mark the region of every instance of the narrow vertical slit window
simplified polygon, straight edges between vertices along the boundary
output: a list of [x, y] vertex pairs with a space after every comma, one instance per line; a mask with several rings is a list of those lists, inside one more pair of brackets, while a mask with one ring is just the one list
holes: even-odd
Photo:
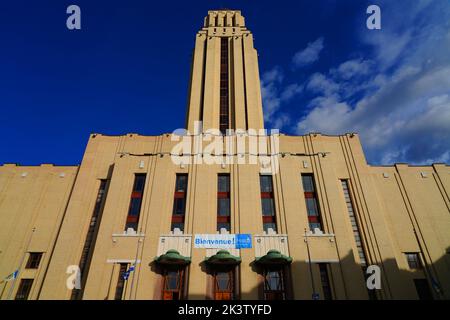
[[231, 228], [230, 207], [230, 174], [218, 174], [218, 181], [217, 204], [217, 231], [220, 231], [221, 229], [225, 229], [229, 232]]
[[223, 37], [221, 40], [221, 50], [220, 55], [221, 59], [220, 70], [220, 103], [219, 122], [220, 130], [222, 134], [226, 134], [226, 130], [230, 128], [229, 121], [229, 58], [229, 46], [227, 37]]
[[173, 232], [175, 228], [181, 229], [179, 230], [184, 231], [185, 214], [187, 193], [187, 188], [188, 174], [176, 174], [176, 180], [174, 196], [173, 212], [172, 213], [171, 229]]
[[318, 204], [318, 200], [313, 176], [312, 174], [302, 174], [302, 182], [308, 218], [309, 227], [312, 232], [316, 228], [323, 231], [322, 221], [320, 212]]
[[[366, 272], [367, 268], [367, 259], [364, 247], [362, 242], [361, 233], [359, 227], [357, 218], [355, 212], [355, 208], [351, 196], [350, 192], [350, 188], [348, 180], [343, 179], [341, 182], [344, 196], [350, 221], [351, 222], [352, 230], [354, 237], [358, 253], [359, 258], [365, 280], [368, 276]], [[375, 290], [370, 290], [367, 288], [370, 300], [376, 300], [377, 298]]]
[[332, 300], [332, 294], [330, 280], [328, 269], [328, 264], [324, 263], [319, 263], [320, 276], [321, 280], [322, 289], [324, 297], [324, 300]]
[[21, 279], [15, 298], [15, 300], [28, 300], [29, 294], [31, 290], [33, 283], [33, 279]]
[[[83, 249], [81, 255], [79, 266], [82, 279], [82, 283], [87, 278], [87, 274], [85, 272], [89, 258], [92, 253], [92, 249], [96, 239], [95, 238], [96, 231], [100, 223], [101, 213], [106, 197], [107, 179], [102, 179], [98, 190], [95, 204], [93, 212], [91, 217], [89, 226], [84, 243]], [[81, 294], [82, 290], [73, 288], [71, 298], [72, 300], [81, 298]]]
[[120, 266], [118, 279], [116, 287], [115, 296], [115, 300], [121, 300], [123, 299], [123, 295], [126, 283], [125, 274], [127, 270], [128, 266], [128, 264], [126, 263], [121, 263]]
[[277, 231], [276, 218], [274, 199], [273, 184], [271, 175], [260, 175], [261, 202], [262, 208], [263, 228], [266, 233], [270, 229], [276, 232]]
[[131, 228], [136, 231], [137, 231], [139, 220], [142, 202], [146, 176], [145, 174], [136, 174], [133, 186], [133, 190], [131, 194], [131, 197], [125, 230]]

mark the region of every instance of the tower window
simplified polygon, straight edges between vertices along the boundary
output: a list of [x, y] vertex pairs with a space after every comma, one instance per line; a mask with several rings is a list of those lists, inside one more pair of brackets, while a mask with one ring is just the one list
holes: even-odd
[[228, 42], [228, 38], [224, 37], [221, 40], [221, 51], [220, 55], [221, 59], [220, 70], [220, 103], [219, 122], [220, 130], [222, 134], [226, 134], [226, 130], [230, 128], [229, 121], [229, 75], [228, 71], [229, 67], [228, 57], [229, 53]]

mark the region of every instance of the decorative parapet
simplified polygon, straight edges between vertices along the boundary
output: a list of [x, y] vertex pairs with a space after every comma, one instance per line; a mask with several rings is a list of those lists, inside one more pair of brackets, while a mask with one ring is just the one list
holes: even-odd
[[255, 258], [259, 258], [266, 255], [270, 250], [275, 250], [286, 256], [290, 256], [289, 253], [288, 242], [288, 238], [287, 234], [277, 234], [270, 228], [267, 233], [265, 232], [261, 235], [255, 235], [254, 238], [255, 254]]
[[180, 230], [176, 228], [174, 231], [169, 234], [160, 236], [158, 246], [157, 257], [166, 254], [170, 250], [176, 250], [181, 255], [185, 257], [191, 257], [192, 235], [185, 234]]

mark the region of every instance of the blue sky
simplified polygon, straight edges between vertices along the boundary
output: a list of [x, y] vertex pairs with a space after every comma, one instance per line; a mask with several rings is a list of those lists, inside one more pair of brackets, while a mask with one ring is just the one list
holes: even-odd
[[[208, 10], [222, 8], [241, 9], [248, 27], [253, 33], [259, 54], [266, 128], [279, 128], [287, 134], [302, 134], [315, 131], [330, 134], [359, 132], [369, 163], [373, 164], [450, 162], [450, 1], [443, 0], [358, 1], [354, 0], [292, 1], [126, 1], [15, 1], [1, 3], [0, 11], [0, 163], [38, 164], [42, 163], [79, 164], [89, 135], [93, 132], [115, 135], [130, 133], [153, 135], [169, 132], [184, 126], [190, 63], [195, 36]], [[82, 14], [82, 30], [70, 32], [66, 27], [66, 7], [71, 4], [79, 4]], [[371, 3], [381, 7], [382, 30], [366, 29], [366, 9]]]

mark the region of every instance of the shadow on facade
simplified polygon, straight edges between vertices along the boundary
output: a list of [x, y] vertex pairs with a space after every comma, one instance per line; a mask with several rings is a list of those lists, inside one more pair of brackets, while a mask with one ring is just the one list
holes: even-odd
[[[286, 300], [312, 300], [314, 295], [321, 300], [330, 298], [334, 300], [429, 300], [436, 300], [449, 299], [450, 283], [450, 246], [439, 260], [431, 264], [425, 263], [422, 254], [416, 269], [400, 269], [395, 259], [388, 259], [378, 264], [373, 264], [379, 267], [381, 289], [368, 290], [367, 282], [374, 284], [375, 279], [373, 270], [366, 274], [367, 266], [362, 266], [356, 262], [352, 252], [350, 252], [338, 262], [332, 263], [320, 263], [304, 261], [294, 261], [283, 269], [284, 273], [283, 287]], [[264, 269], [253, 262], [248, 265], [258, 276], [258, 285], [246, 291], [239, 286], [239, 281], [235, 282], [237, 287], [236, 294], [236, 299], [249, 300], [263, 300], [267, 294], [264, 283]], [[214, 300], [213, 281], [210, 270], [203, 263], [199, 265], [206, 276], [210, 278], [207, 282], [206, 294], [188, 294], [188, 300]], [[408, 266], [407, 258], [404, 254], [404, 265]], [[240, 266], [236, 273], [240, 273]], [[188, 281], [196, 281], [192, 279]]]

